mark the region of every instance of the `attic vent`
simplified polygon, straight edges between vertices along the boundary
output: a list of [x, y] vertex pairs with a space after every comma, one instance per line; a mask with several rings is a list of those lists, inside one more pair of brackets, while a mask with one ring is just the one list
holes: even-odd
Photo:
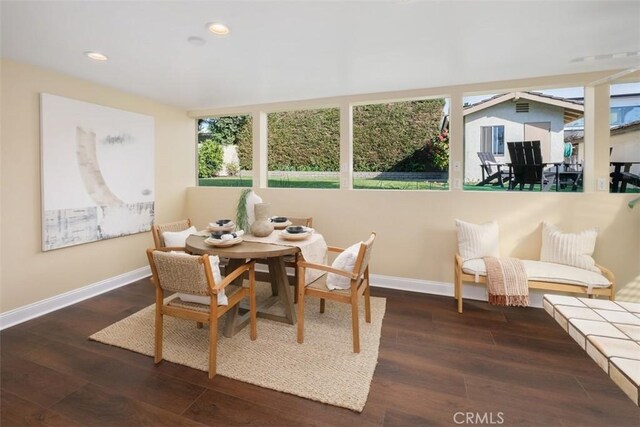
[[516, 103], [516, 113], [528, 113], [529, 111], [529, 104], [527, 103]]

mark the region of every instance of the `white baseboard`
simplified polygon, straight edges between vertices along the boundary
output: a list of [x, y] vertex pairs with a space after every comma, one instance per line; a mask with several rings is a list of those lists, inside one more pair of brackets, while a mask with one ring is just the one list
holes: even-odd
[[[376, 287], [420, 293], [453, 297], [454, 295], [454, 288], [453, 283], [430, 281], [426, 280], [402, 278], [400, 277], [372, 274], [370, 278], [372, 287]], [[487, 301], [487, 297], [486, 286], [469, 283], [463, 283], [463, 299]], [[530, 290], [530, 307], [543, 308], [542, 301], [544, 292], [539, 290]]]
[[98, 295], [131, 283], [151, 275], [150, 267], [147, 266], [110, 278], [31, 304], [11, 310], [7, 312], [0, 314], [0, 330], [4, 329], [59, 309]]
[[[48, 313], [134, 282], [151, 275], [150, 268], [147, 266], [77, 289], [25, 306], [0, 314], [0, 330], [7, 328]], [[453, 283], [441, 282], [371, 274], [371, 286], [390, 289], [428, 294], [453, 297]], [[463, 288], [463, 295], [464, 299], [487, 301], [486, 286], [464, 283]], [[542, 291], [532, 290], [530, 294], [530, 306], [542, 309]], [[267, 272], [267, 267], [260, 265], [255, 270]]]

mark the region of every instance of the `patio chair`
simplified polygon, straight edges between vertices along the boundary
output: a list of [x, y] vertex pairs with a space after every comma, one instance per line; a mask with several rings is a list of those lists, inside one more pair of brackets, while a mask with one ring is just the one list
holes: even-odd
[[[371, 324], [369, 265], [371, 252], [376, 235], [374, 231], [367, 241], [354, 245], [346, 250], [329, 246], [328, 251], [351, 256], [354, 261], [352, 269], [342, 269], [335, 267], [340, 256], [336, 260], [332, 266], [311, 263], [304, 261], [298, 261], [298, 319], [297, 342], [304, 343], [304, 318], [305, 296], [320, 298], [320, 313], [324, 313], [326, 299], [351, 305], [352, 317], [352, 330], [353, 336], [352, 341], [354, 353], [360, 353], [359, 326], [359, 302], [360, 296], [364, 295], [365, 311], [365, 321]], [[306, 286], [304, 282], [306, 268], [321, 270], [348, 279], [348, 289], [337, 289], [331, 290], [327, 287], [328, 273], [322, 276], [312, 283]]]
[[483, 186], [487, 184], [498, 185], [504, 188], [504, 182], [509, 181], [509, 175], [507, 170], [503, 170], [504, 165], [497, 162], [493, 153], [489, 152], [476, 152], [481, 162], [482, 180], [475, 185], [479, 186]]
[[523, 141], [519, 142], [508, 142], [507, 144], [511, 160], [511, 164], [513, 176], [509, 185], [510, 190], [514, 189], [519, 185], [519, 191], [523, 189], [525, 184], [529, 184], [529, 191], [533, 190], [535, 184], [540, 184], [540, 191], [547, 191], [555, 181], [555, 172], [551, 171], [545, 170], [546, 163], [543, 161], [541, 152], [540, 141]]
[[[255, 340], [257, 336], [256, 325], [255, 278], [254, 262], [250, 261], [237, 268], [218, 283], [214, 280], [215, 275], [212, 270], [208, 255], [197, 256], [181, 253], [172, 253], [167, 250], [148, 249], [147, 254], [156, 290], [155, 317], [155, 343], [154, 360], [156, 364], [162, 361], [163, 331], [163, 316], [166, 315], [209, 324], [209, 359], [208, 374], [210, 379], [216, 375], [217, 339], [218, 319], [248, 295], [250, 302], [250, 339]], [[183, 300], [178, 296], [165, 303], [165, 291], [191, 295], [208, 300], [207, 304]], [[249, 287], [228, 286], [237, 278], [245, 274], [249, 272]], [[218, 292], [225, 292], [228, 299], [228, 305], [218, 305]]]

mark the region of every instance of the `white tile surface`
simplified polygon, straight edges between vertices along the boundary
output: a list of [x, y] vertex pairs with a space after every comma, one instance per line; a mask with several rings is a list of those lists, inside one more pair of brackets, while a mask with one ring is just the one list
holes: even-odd
[[[638, 385], [633, 383], [628, 377], [628, 371], [625, 371], [617, 366], [612, 361], [610, 362], [609, 373], [610, 377], [619, 388], [635, 403], [640, 405], [638, 398], [639, 390]], [[621, 361], [625, 361], [625, 359], [617, 359]], [[640, 368], [636, 367], [635, 369], [640, 369]], [[628, 366], [626, 369], [630, 369]]]
[[625, 373], [631, 380], [636, 386], [640, 386], [640, 361], [613, 357], [611, 361], [615, 366]]
[[640, 344], [630, 340], [604, 337], [596, 336], [592, 335], [592, 336], [587, 337], [588, 342], [598, 349], [604, 355], [609, 358], [614, 357], [618, 357], [630, 359], [640, 360]]
[[548, 314], [552, 316], [554, 311], [553, 304], [545, 299], [543, 299], [543, 307]]
[[576, 318], [577, 319], [583, 319], [604, 321], [605, 319], [593, 310], [589, 308], [585, 307], [576, 307], [572, 306], [556, 305], [555, 307], [556, 313], [560, 313], [564, 317], [568, 319]]
[[574, 297], [570, 296], [560, 295], [545, 294], [543, 299], [545, 299], [554, 305], [568, 305], [575, 306], [584, 307], [584, 305], [579, 298]]
[[610, 301], [552, 295], [544, 295], [544, 302], [545, 309], [610, 377], [636, 405], [640, 406], [640, 304], [624, 302], [614, 303]]
[[571, 328], [577, 329], [581, 334], [586, 336], [593, 335], [624, 339], [628, 339], [628, 336], [626, 335], [613, 325], [607, 322], [581, 319], [571, 319], [569, 322]]
[[635, 313], [640, 314], [640, 303], [627, 302], [623, 301], [617, 301], [616, 303], [624, 308], [628, 311]]
[[621, 323], [635, 325], [640, 325], [640, 318], [628, 312], [613, 311], [607, 310], [595, 309], [594, 311], [608, 321], [614, 323]]
[[625, 311], [625, 309], [614, 302], [609, 300], [601, 299], [578, 298], [580, 301], [587, 306], [592, 308], [596, 308], [617, 311]]
[[640, 341], [640, 326], [636, 325], [620, 324], [614, 324], [615, 327], [620, 330], [628, 336], [633, 340], [638, 341], [636, 342]]
[[599, 349], [590, 342], [587, 341], [586, 348], [587, 353], [605, 372], [609, 373], [609, 361], [606, 355], [602, 353]]

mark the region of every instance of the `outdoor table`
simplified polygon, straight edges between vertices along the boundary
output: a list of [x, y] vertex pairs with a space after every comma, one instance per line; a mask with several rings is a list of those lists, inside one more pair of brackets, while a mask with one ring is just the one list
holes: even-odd
[[[620, 193], [626, 192], [626, 184], [623, 180], [623, 176], [622, 172], [629, 172], [632, 165], [636, 164], [640, 164], [640, 161], [636, 162], [610, 162], [610, 165], [614, 167], [614, 171], [610, 174], [611, 180], [611, 184], [610, 188], [611, 192], [615, 193], [622, 192]], [[624, 167], [624, 170], [621, 169]]]
[[[272, 296], [263, 301], [257, 302], [257, 316], [289, 324], [295, 324], [297, 320], [293, 300], [293, 296], [289, 285], [283, 256], [296, 254], [300, 249], [297, 247], [245, 241], [229, 247], [217, 247], [204, 244], [205, 236], [192, 235], [187, 238], [185, 246], [187, 251], [200, 255], [204, 254], [217, 255], [221, 257], [229, 258], [229, 271], [233, 271], [244, 263], [248, 259], [265, 259], [268, 264], [272, 288]], [[239, 304], [228, 312], [224, 332], [225, 337], [231, 337], [249, 322], [249, 312], [241, 314]], [[279, 301], [283, 304], [284, 310], [284, 315], [277, 315], [264, 311]], [[242, 286], [243, 276], [234, 281], [233, 285]]]

